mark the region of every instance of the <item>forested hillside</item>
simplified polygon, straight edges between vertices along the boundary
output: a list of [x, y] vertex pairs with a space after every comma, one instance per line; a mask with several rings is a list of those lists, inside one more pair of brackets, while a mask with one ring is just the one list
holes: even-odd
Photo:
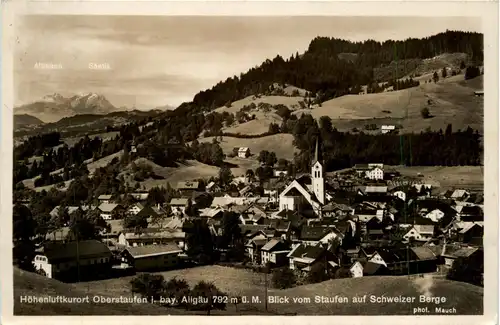
[[[194, 109], [208, 111], [243, 98], [247, 96], [266, 92], [273, 83], [290, 84], [311, 91], [320, 102], [336, 97], [348, 94], [351, 87], [370, 84], [376, 81], [388, 81], [404, 76], [402, 75], [385, 76], [386, 80], [375, 80], [374, 69], [390, 64], [395, 61], [402, 60], [431, 58], [440, 54], [448, 52], [460, 52], [468, 54], [470, 62], [465, 62], [472, 65], [480, 64], [483, 60], [483, 35], [479, 33], [448, 31], [422, 39], [408, 39], [404, 41], [393, 41], [389, 40], [382, 43], [370, 40], [362, 42], [355, 42], [325, 37], [318, 37], [311, 42], [307, 51], [303, 55], [296, 54], [286, 60], [278, 55], [272, 60], [267, 60], [258, 67], [253, 68], [243, 74], [229, 78], [209, 89], [196, 94], [192, 102], [181, 105], [178, 110], [185, 111]], [[342, 53], [350, 53], [349, 59], [343, 59]], [[404, 71], [408, 73], [413, 71]]]

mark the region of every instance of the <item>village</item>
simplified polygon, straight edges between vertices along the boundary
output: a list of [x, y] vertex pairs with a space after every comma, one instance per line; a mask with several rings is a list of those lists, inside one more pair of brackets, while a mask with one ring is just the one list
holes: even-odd
[[[70, 281], [95, 280], [209, 264], [251, 269], [256, 272], [271, 272], [285, 269], [293, 272], [298, 279], [303, 279], [318, 271], [327, 275], [319, 280], [373, 276], [421, 276], [425, 274], [444, 279], [456, 261], [472, 265], [482, 275], [484, 218], [483, 209], [483, 193], [464, 188], [445, 190], [423, 182], [417, 178], [403, 177], [392, 168], [381, 163], [358, 164], [349, 169], [331, 173], [325, 173], [316, 142], [316, 149], [310, 172], [290, 177], [285, 170], [275, 169], [271, 178], [258, 190], [260, 184], [250, 175], [233, 177], [231, 190], [222, 190], [217, 182], [182, 181], [175, 185], [178, 195], [165, 204], [147, 204], [149, 192], [129, 193], [135, 202], [125, 206], [119, 196], [108, 194], [98, 195], [96, 205], [66, 207], [69, 214], [79, 211], [97, 211], [110, 226], [108, 231], [101, 233], [100, 239], [66, 241], [67, 229], [61, 229], [48, 234], [44, 245], [38, 249], [33, 262], [38, 273], [51, 278]], [[237, 232], [245, 254], [239, 256], [230, 252], [235, 245], [233, 240], [224, 248], [215, 248], [217, 259], [205, 262], [193, 261], [189, 253], [189, 226], [196, 220], [206, 223], [215, 244], [228, 228], [225, 215], [229, 213], [237, 218]], [[123, 227], [124, 216], [148, 219], [147, 226], [128, 229]], [[61, 207], [57, 206], [50, 214], [56, 216]], [[242, 148], [240, 155], [245, 156], [248, 148]], [[482, 285], [482, 278], [473, 280]]]

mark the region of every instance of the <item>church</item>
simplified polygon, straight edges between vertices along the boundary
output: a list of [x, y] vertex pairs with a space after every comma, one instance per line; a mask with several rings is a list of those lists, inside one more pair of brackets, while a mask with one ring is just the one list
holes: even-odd
[[322, 208], [325, 204], [326, 199], [324, 173], [323, 166], [318, 157], [318, 141], [316, 143], [315, 153], [311, 168], [311, 177], [310, 182], [303, 179], [296, 179], [287, 186], [281, 193], [279, 197], [279, 211], [288, 210], [296, 211], [308, 218], [322, 218]]

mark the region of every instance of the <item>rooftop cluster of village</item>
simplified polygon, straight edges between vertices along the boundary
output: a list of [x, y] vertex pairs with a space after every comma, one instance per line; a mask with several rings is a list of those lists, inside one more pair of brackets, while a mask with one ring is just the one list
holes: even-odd
[[[293, 178], [280, 171], [259, 191], [257, 181], [245, 176], [233, 178], [232, 191], [222, 190], [215, 181], [205, 185], [197, 181], [180, 181], [176, 187], [178, 195], [165, 204], [145, 204], [149, 193], [132, 193], [135, 202], [125, 207], [114, 195], [99, 195], [99, 205], [69, 207], [68, 212], [95, 210], [112, 226], [98, 239], [66, 242], [63, 229], [49, 234], [46, 243], [37, 253], [34, 263], [38, 272], [52, 278], [61, 278], [69, 274], [81, 276], [114, 270], [144, 272], [173, 268], [181, 268], [193, 262], [189, 246], [201, 242], [189, 238], [195, 219], [206, 224], [215, 243], [229, 231], [235, 233], [222, 249], [214, 244], [217, 258], [206, 263], [227, 263], [252, 268], [289, 268], [300, 278], [319, 268], [334, 277], [357, 277], [377, 275], [445, 274], [458, 258], [480, 268], [483, 262], [482, 240], [483, 234], [483, 194], [465, 189], [444, 190], [413, 178], [403, 177], [393, 170], [379, 163], [353, 166], [350, 170], [334, 173], [325, 173], [316, 153], [309, 174], [297, 175]], [[145, 227], [123, 228], [122, 216], [133, 216], [148, 220]], [[229, 254], [236, 244], [235, 239], [241, 243], [244, 255]], [[227, 222], [229, 214], [237, 220], [236, 231]], [[56, 215], [60, 207], [56, 207], [50, 214]], [[193, 234], [198, 238], [203, 234]]]

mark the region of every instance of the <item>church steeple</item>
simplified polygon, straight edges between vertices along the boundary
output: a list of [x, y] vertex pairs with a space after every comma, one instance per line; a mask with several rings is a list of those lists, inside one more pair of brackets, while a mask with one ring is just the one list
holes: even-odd
[[317, 161], [318, 163], [318, 138], [316, 139], [315, 152], [313, 162], [313, 166]]
[[317, 138], [316, 142], [314, 158], [311, 167], [311, 175], [313, 190], [316, 197], [321, 204], [325, 203], [324, 187], [323, 168], [322, 164], [319, 160], [319, 142]]

